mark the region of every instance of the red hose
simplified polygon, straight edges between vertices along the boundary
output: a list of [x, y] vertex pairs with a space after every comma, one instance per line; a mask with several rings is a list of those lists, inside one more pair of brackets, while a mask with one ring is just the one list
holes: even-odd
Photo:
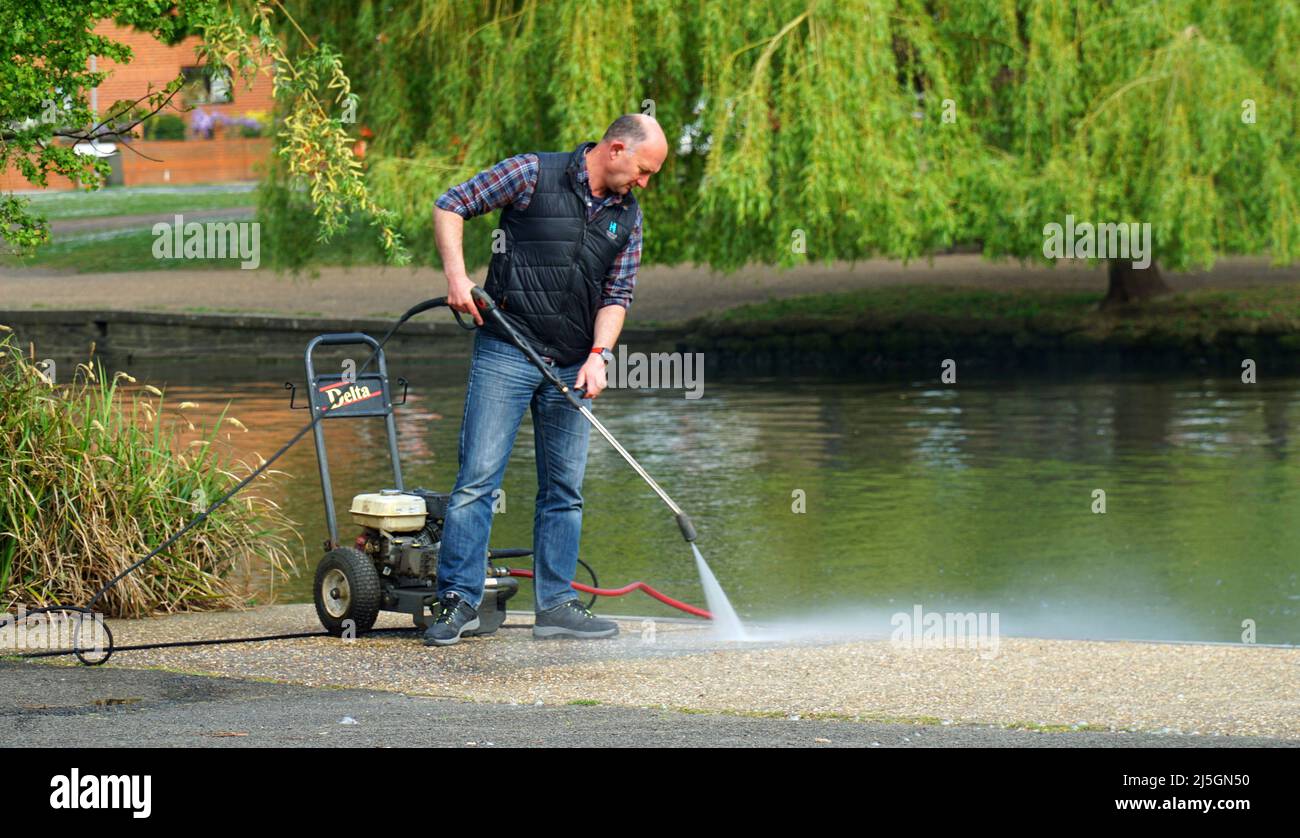
[[[606, 589], [596, 588], [579, 583], [573, 582], [572, 587], [579, 591], [600, 596], [613, 597], [622, 596], [637, 590], [643, 591], [655, 599], [669, 606], [693, 615], [708, 619], [713, 619], [711, 612], [687, 604], [663, 594], [644, 582], [638, 581], [617, 589]], [[530, 570], [510, 568], [507, 573], [512, 577], [533, 578], [535, 574]]]

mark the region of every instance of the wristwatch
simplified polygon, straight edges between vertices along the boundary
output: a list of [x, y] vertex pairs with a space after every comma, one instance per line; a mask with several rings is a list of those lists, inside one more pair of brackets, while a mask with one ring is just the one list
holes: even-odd
[[609, 349], [602, 347], [593, 347], [588, 354], [599, 354], [607, 365], [614, 360], [614, 355]]

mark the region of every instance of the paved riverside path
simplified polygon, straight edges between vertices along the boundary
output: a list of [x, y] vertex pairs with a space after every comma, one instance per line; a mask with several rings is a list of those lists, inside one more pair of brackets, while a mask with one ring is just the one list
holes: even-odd
[[[1300, 649], [1261, 646], [1048, 640], [1005, 637], [992, 657], [973, 649], [912, 649], [893, 646], [887, 638], [828, 636], [775, 637], [751, 626], [761, 640], [748, 643], [717, 640], [701, 621], [620, 619], [620, 636], [602, 641], [533, 641], [528, 616], [511, 612], [509, 623], [518, 627], [442, 649], [425, 648], [403, 615], [381, 614], [379, 632], [348, 641], [325, 636], [241, 644], [119, 652], [103, 667], [83, 668], [70, 659], [0, 662], [0, 745], [91, 744], [310, 744], [325, 740], [362, 744], [535, 744], [992, 745], [1300, 745]], [[109, 623], [119, 645], [320, 630], [312, 605], [297, 604]]]

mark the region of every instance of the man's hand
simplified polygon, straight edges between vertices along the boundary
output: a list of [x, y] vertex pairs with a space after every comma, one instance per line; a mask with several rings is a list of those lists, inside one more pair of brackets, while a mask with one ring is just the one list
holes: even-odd
[[580, 370], [576, 379], [575, 387], [584, 389], [585, 396], [595, 399], [607, 385], [605, 362], [599, 354], [591, 354]]
[[448, 279], [448, 306], [454, 310], [471, 315], [478, 326], [482, 326], [484, 322], [477, 305], [473, 300], [471, 290], [475, 285], [466, 277], [462, 279]]

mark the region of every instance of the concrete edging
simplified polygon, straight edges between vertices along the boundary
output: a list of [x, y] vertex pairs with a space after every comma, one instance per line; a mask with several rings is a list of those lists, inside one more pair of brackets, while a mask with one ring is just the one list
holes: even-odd
[[[95, 354], [118, 363], [141, 359], [178, 359], [210, 358], [228, 353], [298, 357], [311, 337], [321, 333], [358, 331], [381, 337], [393, 325], [394, 319], [306, 317], [249, 313], [214, 313], [158, 312], [107, 309], [65, 310], [0, 310], [0, 323], [12, 328], [18, 344], [25, 350], [34, 343], [37, 356], [77, 362], [86, 360], [93, 343]], [[469, 357], [470, 334], [445, 315], [438, 320], [408, 321], [389, 343], [388, 350], [417, 349], [424, 359]], [[674, 348], [679, 330], [625, 329], [622, 341]]]

